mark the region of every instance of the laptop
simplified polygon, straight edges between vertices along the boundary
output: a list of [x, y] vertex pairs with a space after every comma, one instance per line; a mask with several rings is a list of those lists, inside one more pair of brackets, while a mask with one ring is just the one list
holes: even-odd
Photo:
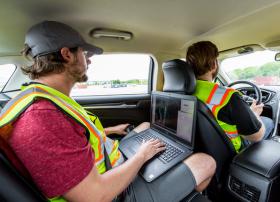
[[166, 150], [162, 152], [144, 164], [140, 171], [140, 173], [147, 182], [151, 182], [193, 153], [195, 132], [196, 114], [196, 104], [197, 102], [196, 97], [192, 96], [172, 93], [160, 92], [153, 92], [151, 96], [151, 118], [150, 122], [151, 126], [150, 128], [125, 139], [120, 142], [120, 151], [129, 159], [134, 155], [144, 140], [147, 140], [152, 138], [159, 139], [166, 144]]

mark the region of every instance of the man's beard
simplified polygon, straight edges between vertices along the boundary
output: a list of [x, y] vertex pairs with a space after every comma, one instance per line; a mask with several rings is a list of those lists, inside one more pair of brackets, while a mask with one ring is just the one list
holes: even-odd
[[88, 79], [88, 75], [87, 77], [86, 72], [80, 71], [82, 70], [77, 69], [76, 65], [71, 66], [68, 70], [68, 72], [71, 77], [74, 81], [75, 83], [78, 82], [86, 82]]
[[85, 74], [83, 75], [79, 78], [77, 78], [76, 82], [84, 82], [88, 81], [88, 76]]

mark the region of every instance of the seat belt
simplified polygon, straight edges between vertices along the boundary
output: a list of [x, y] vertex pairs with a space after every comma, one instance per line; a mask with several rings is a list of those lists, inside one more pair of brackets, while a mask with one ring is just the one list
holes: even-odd
[[107, 152], [105, 146], [104, 147], [104, 156], [106, 171], [113, 169], [112, 168], [112, 166]]

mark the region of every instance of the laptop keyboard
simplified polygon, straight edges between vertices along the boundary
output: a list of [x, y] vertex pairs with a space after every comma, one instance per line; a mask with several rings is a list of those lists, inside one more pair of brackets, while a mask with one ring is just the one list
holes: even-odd
[[182, 150], [168, 143], [156, 136], [151, 133], [147, 132], [145, 133], [140, 135], [136, 137], [136, 140], [140, 143], [144, 142], [142, 141], [147, 141], [151, 139], [158, 139], [163, 143], [164, 143], [166, 148], [163, 152], [159, 153], [158, 157], [163, 163], [167, 163], [169, 162], [184, 152]]

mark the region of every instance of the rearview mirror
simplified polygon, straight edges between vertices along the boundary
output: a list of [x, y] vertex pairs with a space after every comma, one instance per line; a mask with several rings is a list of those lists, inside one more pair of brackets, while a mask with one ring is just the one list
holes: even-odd
[[275, 57], [275, 61], [280, 61], [280, 53], [276, 53]]

